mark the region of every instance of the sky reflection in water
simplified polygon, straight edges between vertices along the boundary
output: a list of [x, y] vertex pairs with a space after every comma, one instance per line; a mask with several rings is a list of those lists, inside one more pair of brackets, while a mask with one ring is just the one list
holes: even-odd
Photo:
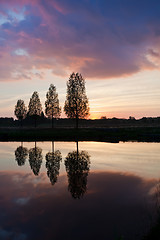
[[[0, 143], [1, 156], [0, 187], [0, 239], [4, 240], [9, 239], [17, 240], [48, 239], [116, 239], [122, 235], [128, 239], [141, 239], [141, 237], [148, 229], [150, 222], [150, 218], [156, 205], [153, 197], [154, 188], [160, 175], [159, 170], [159, 144], [155, 143], [148, 144], [140, 143], [122, 143], [116, 144], [79, 142], [79, 154], [77, 155], [76, 143], [55, 143], [54, 146], [49, 142], [47, 143], [24, 143]], [[19, 157], [22, 155], [22, 162], [17, 161], [15, 158]], [[15, 156], [15, 151], [19, 148], [19, 152]], [[34, 162], [36, 157], [38, 158], [38, 163]], [[46, 154], [50, 152], [47, 158]], [[76, 163], [77, 158], [80, 160]]]

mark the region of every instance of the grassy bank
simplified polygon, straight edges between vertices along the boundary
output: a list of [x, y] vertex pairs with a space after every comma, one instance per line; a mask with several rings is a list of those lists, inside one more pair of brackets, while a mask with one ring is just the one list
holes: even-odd
[[122, 127], [120, 128], [82, 128], [77, 130], [70, 128], [57, 128], [53, 129], [49, 128], [21, 128], [23, 129], [17, 128], [0, 128], [0, 141], [52, 141], [50, 140], [59, 141], [98, 141], [109, 142], [130, 141], [153, 142], [160, 142], [160, 127]]

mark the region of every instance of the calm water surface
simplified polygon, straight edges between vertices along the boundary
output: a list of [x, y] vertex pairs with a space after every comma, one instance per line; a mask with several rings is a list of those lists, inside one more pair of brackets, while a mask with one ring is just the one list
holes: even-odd
[[148, 231], [154, 217], [157, 199], [155, 196], [159, 182], [160, 174], [160, 143], [138, 143], [134, 142], [122, 143], [117, 143], [81, 142], [77, 143], [73, 142], [23, 142], [0, 142], [0, 239], [5, 240], [35, 240], [54, 239], [59, 240], [67, 239], [71, 240], [88, 239], [107, 239], [111, 240], [126, 239], [142, 239], [142, 236]]

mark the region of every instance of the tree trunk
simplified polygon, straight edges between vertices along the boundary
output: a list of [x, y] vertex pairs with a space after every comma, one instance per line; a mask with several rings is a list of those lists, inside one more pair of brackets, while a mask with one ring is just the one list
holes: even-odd
[[78, 114], [77, 101], [76, 104], [76, 129], [78, 129], [78, 118], [79, 120]]
[[52, 141], [52, 153], [54, 153], [54, 141]]
[[77, 153], [77, 162], [78, 160], [78, 141], [76, 141]]
[[37, 117], [35, 115], [35, 129], [37, 125]]
[[52, 116], [52, 128], [54, 128], [54, 118]]
[[21, 123], [21, 129], [22, 127], [22, 117], [20, 121]]
[[78, 129], [78, 120], [79, 120], [77, 115], [76, 118], [76, 129]]

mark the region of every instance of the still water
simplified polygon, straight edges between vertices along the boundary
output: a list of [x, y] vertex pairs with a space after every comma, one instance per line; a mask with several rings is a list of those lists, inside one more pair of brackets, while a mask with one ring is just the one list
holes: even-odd
[[158, 187], [160, 175], [160, 143], [135, 143], [137, 142], [117, 143], [83, 142], [29, 142], [0, 142], [0, 240], [36, 240], [53, 239], [57, 240], [102, 239], [116, 240], [121, 239], [141, 239], [146, 234], [154, 220], [156, 209], [157, 200], [156, 195]]

